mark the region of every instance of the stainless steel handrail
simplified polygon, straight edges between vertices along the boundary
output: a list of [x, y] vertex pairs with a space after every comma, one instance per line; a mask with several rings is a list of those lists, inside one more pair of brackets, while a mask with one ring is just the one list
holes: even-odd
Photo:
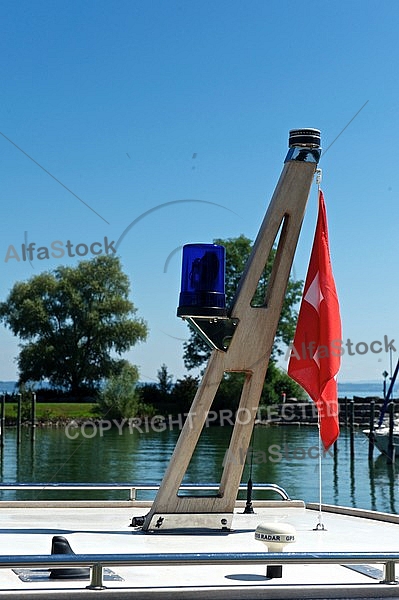
[[[160, 485], [156, 483], [143, 484], [127, 483], [64, 483], [50, 482], [48, 483], [4, 483], [0, 484], [0, 491], [15, 490], [78, 490], [88, 491], [103, 490], [125, 490], [129, 491], [129, 500], [136, 500], [136, 491], [157, 491]], [[253, 489], [257, 491], [271, 491], [277, 493], [284, 500], [290, 500], [288, 493], [281, 487], [276, 484], [262, 483], [257, 484], [253, 484]], [[201, 490], [216, 491], [219, 489], [219, 485], [215, 483], [209, 484], [196, 483], [194, 484], [185, 484], [180, 487], [180, 491], [196, 491]], [[246, 484], [240, 484], [239, 491], [246, 491]]]
[[283, 565], [292, 564], [384, 564], [384, 577], [380, 583], [393, 584], [397, 583], [395, 576], [395, 563], [399, 561], [399, 552], [291, 552], [275, 553], [271, 552], [241, 553], [167, 553], [153, 554], [149, 553], [135, 554], [85, 554], [63, 555], [22, 555], [0, 556], [0, 568], [33, 568], [37, 567], [56, 568], [69, 566], [80, 567], [90, 567], [92, 571], [92, 576], [89, 588], [103, 587], [103, 567], [150, 566], [207, 565], [256, 564], [268, 565], [275, 564]]

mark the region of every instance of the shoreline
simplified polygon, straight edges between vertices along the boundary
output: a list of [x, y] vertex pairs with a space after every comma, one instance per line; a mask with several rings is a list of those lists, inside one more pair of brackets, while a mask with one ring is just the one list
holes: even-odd
[[[98, 427], [107, 422], [107, 429], [114, 427], [120, 428], [128, 427], [132, 428], [147, 425], [161, 432], [163, 424], [165, 430], [178, 420], [181, 427], [185, 419], [183, 414], [176, 413], [164, 415], [158, 414], [151, 417], [138, 416], [119, 420], [95, 416], [69, 417], [59, 416], [40, 418], [35, 418], [33, 426], [31, 419], [24, 419], [20, 424], [23, 428], [59, 428], [88, 426]], [[263, 405], [259, 407], [255, 425], [260, 426], [284, 426], [289, 425], [302, 426], [317, 425], [318, 417], [316, 404], [312, 401], [298, 401], [294, 399], [287, 399], [287, 401], [279, 404]], [[351, 398], [339, 398], [340, 425], [345, 426], [362, 427], [369, 426], [372, 413], [377, 418], [383, 405], [384, 400], [378, 396], [360, 397], [355, 396]], [[226, 419], [224, 411], [219, 411], [220, 422], [214, 417], [210, 418], [206, 426], [232, 424], [235, 416], [232, 411], [230, 417]], [[18, 420], [16, 416], [8, 417], [3, 422], [6, 428], [18, 427]], [[399, 405], [395, 405], [395, 414], [399, 414]], [[213, 411], [217, 416], [217, 412]]]

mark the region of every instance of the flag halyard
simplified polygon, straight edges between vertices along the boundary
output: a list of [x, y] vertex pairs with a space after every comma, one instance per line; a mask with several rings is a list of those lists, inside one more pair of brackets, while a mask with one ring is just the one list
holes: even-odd
[[336, 376], [339, 372], [342, 349], [340, 309], [330, 259], [327, 218], [323, 193], [319, 189], [319, 206], [316, 230], [295, 334], [288, 367], [288, 375], [302, 386], [316, 404], [319, 416], [320, 434], [325, 449], [329, 448], [339, 436], [339, 413]]

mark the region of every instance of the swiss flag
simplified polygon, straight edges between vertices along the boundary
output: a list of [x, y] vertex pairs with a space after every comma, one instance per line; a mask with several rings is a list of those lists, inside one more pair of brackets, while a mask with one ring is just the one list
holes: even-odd
[[319, 206], [316, 230], [295, 334], [288, 366], [288, 375], [303, 387], [316, 404], [318, 408], [321, 439], [326, 450], [335, 442], [339, 435], [339, 426], [337, 388], [336, 377], [340, 367], [340, 359], [342, 352], [342, 336], [339, 304], [330, 260], [327, 219], [323, 193], [319, 190]]

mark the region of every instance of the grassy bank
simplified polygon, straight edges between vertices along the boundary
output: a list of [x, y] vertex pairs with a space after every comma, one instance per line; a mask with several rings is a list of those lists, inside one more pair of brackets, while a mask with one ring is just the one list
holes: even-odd
[[[59, 402], [38, 402], [36, 405], [36, 421], [43, 421], [69, 420], [74, 419], [89, 419], [94, 417], [93, 410], [97, 403]], [[17, 417], [17, 403], [11, 402], [6, 402], [5, 407], [5, 415], [7, 421], [14, 421]], [[30, 420], [30, 407], [29, 411], [24, 407], [22, 415], [23, 415], [23, 421]]]

